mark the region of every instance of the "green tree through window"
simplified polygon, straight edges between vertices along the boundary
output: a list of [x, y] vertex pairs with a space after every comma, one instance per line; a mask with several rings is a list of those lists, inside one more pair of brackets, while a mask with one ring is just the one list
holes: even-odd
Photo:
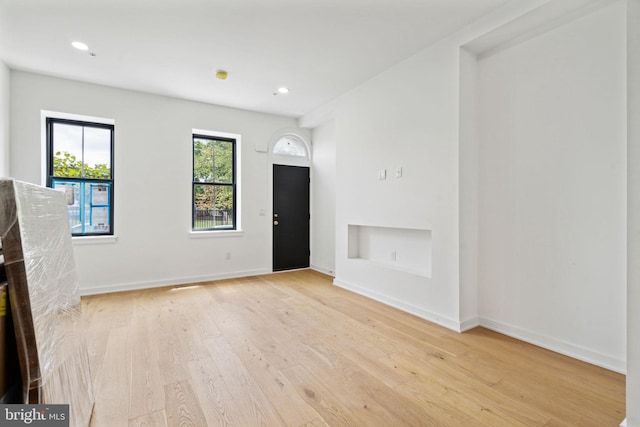
[[53, 161], [54, 177], [80, 177], [102, 179], [110, 179], [111, 175], [111, 168], [106, 164], [97, 164], [92, 167], [79, 161], [76, 156], [66, 152], [57, 151], [54, 155]]
[[46, 122], [47, 126], [47, 185], [65, 193], [71, 231], [74, 236], [99, 235], [113, 235], [113, 143], [114, 125], [108, 124], [53, 118], [48, 118]]
[[197, 230], [222, 229], [235, 229], [235, 172], [234, 168], [235, 146], [235, 140], [198, 135], [193, 135], [193, 212], [192, 229]]

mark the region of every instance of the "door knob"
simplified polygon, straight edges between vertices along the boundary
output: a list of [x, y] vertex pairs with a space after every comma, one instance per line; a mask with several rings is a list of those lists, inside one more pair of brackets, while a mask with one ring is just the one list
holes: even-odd
[[277, 226], [279, 223], [276, 219], [274, 222], [274, 226], [275, 224]]

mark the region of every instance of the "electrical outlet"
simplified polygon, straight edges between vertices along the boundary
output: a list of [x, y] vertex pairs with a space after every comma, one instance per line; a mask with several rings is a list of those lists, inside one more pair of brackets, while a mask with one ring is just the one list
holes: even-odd
[[391, 259], [392, 261], [396, 261], [397, 259], [397, 253], [396, 251], [392, 251], [391, 254]]
[[231, 253], [229, 252], [228, 251], [225, 255], [225, 259], [228, 260], [232, 259], [231, 258]]

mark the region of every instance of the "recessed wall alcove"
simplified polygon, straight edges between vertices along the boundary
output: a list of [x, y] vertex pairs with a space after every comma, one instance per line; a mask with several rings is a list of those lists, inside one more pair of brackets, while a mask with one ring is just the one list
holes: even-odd
[[405, 272], [425, 277], [431, 277], [432, 271], [432, 230], [373, 226], [353, 224], [348, 224], [348, 258], [362, 260]]

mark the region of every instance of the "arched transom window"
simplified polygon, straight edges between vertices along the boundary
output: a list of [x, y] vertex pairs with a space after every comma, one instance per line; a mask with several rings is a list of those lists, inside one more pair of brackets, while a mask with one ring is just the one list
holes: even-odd
[[276, 155], [285, 156], [304, 157], [308, 157], [307, 149], [304, 143], [298, 139], [294, 137], [290, 136], [284, 136], [277, 141], [272, 152]]
[[309, 147], [301, 138], [296, 135], [290, 134], [285, 134], [278, 139], [273, 146], [272, 151], [272, 160], [274, 164], [283, 164], [303, 166], [308, 166], [310, 161]]

